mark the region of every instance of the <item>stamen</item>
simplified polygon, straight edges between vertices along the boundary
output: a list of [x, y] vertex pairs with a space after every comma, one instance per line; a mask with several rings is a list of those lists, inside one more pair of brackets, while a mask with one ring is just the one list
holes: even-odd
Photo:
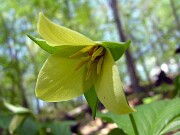
[[93, 61], [89, 60], [87, 64], [87, 68], [89, 69]]
[[101, 47], [99, 49], [94, 52], [91, 58], [92, 61], [94, 61], [97, 57], [102, 55], [103, 53], [103, 49], [105, 48]]
[[87, 52], [95, 46], [88, 46], [80, 50], [82, 52]]
[[81, 60], [90, 60], [91, 56], [86, 56], [88, 57], [81, 57]]
[[81, 59], [81, 61], [76, 65], [75, 70], [76, 71], [80, 69], [85, 63], [88, 63], [86, 62], [90, 59], [83, 59], [85, 60]]
[[86, 80], [88, 80], [92, 71], [93, 67], [93, 63], [95, 63], [93, 61], [89, 60], [87, 64], [87, 71], [86, 76]]
[[96, 46], [94, 47], [88, 51], [88, 54], [92, 56], [92, 55], [98, 48], [98, 46]]
[[96, 46], [93, 48], [93, 52], [95, 52], [99, 47], [100, 46]]
[[102, 68], [102, 64], [104, 59], [103, 55], [99, 60], [97, 64], [97, 74], [100, 74]]
[[87, 69], [86, 80], [87, 81], [88, 80], [93, 69], [93, 65], [94, 65], [92, 61], [91, 60], [88, 60], [92, 62], [87, 62], [90, 63], [88, 69], [87, 67], [88, 71]]
[[69, 58], [74, 58], [82, 54], [83, 53], [79, 51], [69, 56]]
[[70, 57], [69, 55], [69, 58], [74, 58], [84, 53], [89, 51], [89, 50], [93, 48], [93, 46], [88, 46], [84, 48], [74, 54], [73, 53]]

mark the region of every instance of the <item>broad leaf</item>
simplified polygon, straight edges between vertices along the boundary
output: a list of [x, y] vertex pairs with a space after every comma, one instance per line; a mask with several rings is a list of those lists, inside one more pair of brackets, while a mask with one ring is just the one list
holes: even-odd
[[115, 61], [117, 61], [119, 58], [120, 60], [120, 58], [125, 52], [129, 46], [131, 42], [132, 41], [123, 42], [125, 43], [119, 42], [102, 42], [104, 41], [98, 43], [102, 44], [105, 48], [106, 46], [110, 51]]
[[28, 114], [32, 112], [30, 110], [20, 106], [15, 106], [11, 104], [4, 101], [4, 103], [5, 107], [14, 113], [19, 114]]
[[15, 115], [11, 121], [9, 127], [9, 131], [12, 135], [16, 130], [24, 121], [27, 116], [28, 115]]
[[[137, 110], [137, 112], [133, 114], [139, 133], [139, 135], [159, 135], [164, 134], [173, 130], [175, 130], [180, 127], [179, 118], [180, 120], [180, 98], [176, 98], [178, 99], [159, 101], [157, 101], [150, 104], [144, 105], [142, 105], [136, 108]], [[123, 129], [124, 132], [129, 135], [134, 135], [134, 132], [131, 124], [130, 119], [128, 115], [119, 115], [113, 114], [109, 112], [105, 114], [99, 113], [96, 115], [106, 120], [112, 122], [112, 121], [116, 123], [119, 127], [119, 128]]]
[[8, 129], [9, 127], [9, 125], [13, 116], [9, 114], [0, 114], [0, 130], [1, 128], [4, 129]]
[[179, 117], [175, 119], [167, 125], [161, 133], [162, 134], [169, 133], [167, 132], [173, 131], [179, 129], [180, 125], [180, 117]]
[[51, 133], [54, 135], [72, 135], [70, 128], [70, 126], [74, 125], [75, 124], [77, 123], [73, 121], [62, 121], [60, 122], [54, 122], [47, 125], [46, 128], [50, 128], [51, 129]]
[[31, 117], [27, 117], [23, 122], [17, 129], [15, 132], [15, 135], [44, 135], [41, 130], [42, 129], [38, 129], [40, 128], [36, 121]]
[[126, 134], [125, 134], [123, 130], [119, 128], [115, 128], [111, 130], [108, 134], [109, 135], [128, 135]]
[[88, 103], [92, 111], [93, 118], [95, 119], [96, 115], [96, 112], [98, 104], [98, 98], [95, 91], [94, 87], [92, 88], [85, 93], [84, 95], [86, 99], [86, 100]]
[[42, 48], [42, 49], [51, 54], [58, 50], [57, 48], [50, 46], [46, 43], [46, 41], [38, 38], [32, 37], [34, 36], [27, 35], [29, 38]]

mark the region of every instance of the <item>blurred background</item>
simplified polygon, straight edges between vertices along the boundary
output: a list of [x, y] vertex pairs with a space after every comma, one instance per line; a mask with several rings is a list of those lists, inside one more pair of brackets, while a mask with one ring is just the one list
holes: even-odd
[[[175, 81], [180, 71], [180, 0], [90, 0], [39, 0], [13, 0], [0, 0], [0, 88], [0, 134], [8, 134], [7, 130], [7, 126], [12, 116], [5, 117], [6, 114], [11, 114], [4, 106], [2, 101], [5, 100], [14, 105], [19, 105], [29, 109], [35, 114], [38, 120], [44, 122], [60, 121], [70, 119], [76, 122], [75, 126], [76, 131], [71, 128], [71, 132], [79, 132], [83, 134], [100, 133], [102, 128], [97, 128], [98, 124], [102, 126], [101, 120], [93, 121], [86, 103], [82, 97], [66, 102], [56, 103], [49, 103], [38, 100], [35, 96], [35, 85], [38, 73], [43, 64], [49, 55], [27, 37], [27, 34], [41, 38], [38, 34], [36, 25], [38, 20], [38, 13], [42, 12], [51, 20], [56, 23], [67, 27], [77, 31], [96, 41], [123, 41], [131, 40], [132, 42], [130, 47], [121, 59], [117, 61], [120, 76], [124, 86], [124, 89], [128, 97], [129, 103], [133, 106], [144, 103], [144, 104], [159, 99], [170, 98], [177, 95], [178, 91], [177, 85]], [[46, 128], [47, 132], [51, 133], [51, 128]], [[100, 104], [99, 109], [103, 109]]]

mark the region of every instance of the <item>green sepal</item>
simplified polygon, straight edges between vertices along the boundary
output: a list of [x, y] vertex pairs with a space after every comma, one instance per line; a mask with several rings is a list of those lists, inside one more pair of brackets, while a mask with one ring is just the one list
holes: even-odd
[[98, 103], [98, 98], [95, 91], [94, 87], [93, 87], [87, 91], [84, 95], [86, 99], [86, 101], [87, 101], [89, 106], [90, 106], [94, 120], [96, 116], [96, 114]]
[[109, 49], [110, 50], [113, 57], [116, 62], [119, 58], [120, 60], [120, 58], [125, 52], [128, 48], [131, 42], [129, 39], [129, 41], [122, 43], [124, 42], [102, 42], [104, 41], [98, 42], [103, 46]]
[[42, 48], [42, 49], [51, 54], [57, 51], [58, 49], [47, 44], [45, 40], [33, 37], [34, 36], [27, 35], [29, 38]]

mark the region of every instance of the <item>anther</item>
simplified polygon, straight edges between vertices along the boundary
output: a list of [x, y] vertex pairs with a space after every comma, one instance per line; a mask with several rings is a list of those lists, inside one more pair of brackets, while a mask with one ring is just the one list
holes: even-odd
[[100, 74], [102, 67], [102, 65], [104, 58], [102, 55], [97, 64], [97, 74]]
[[[87, 67], [86, 80], [86, 82], [89, 78], [92, 72], [94, 64], [91, 60], [88, 61], [88, 65], [86, 65], [90, 67]], [[90, 61], [91, 61], [91, 62], [90, 63]]]
[[88, 58], [84, 59], [80, 59], [82, 60], [76, 65], [75, 70], [76, 71], [80, 69], [86, 62], [87, 64], [87, 61], [91, 58], [87, 59]]
[[70, 58], [74, 58], [86, 52], [87, 52], [93, 48], [93, 46], [88, 46], [75, 53], [68, 57]]
[[101, 47], [97, 49], [92, 55], [91, 60], [94, 61], [97, 57], [102, 55], [103, 53], [103, 49], [105, 48]]

